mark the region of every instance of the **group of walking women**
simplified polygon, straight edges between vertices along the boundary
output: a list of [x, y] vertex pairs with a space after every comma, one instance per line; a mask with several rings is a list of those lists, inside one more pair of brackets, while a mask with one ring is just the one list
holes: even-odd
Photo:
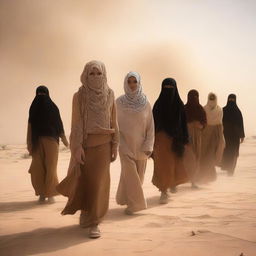
[[[135, 72], [129, 72], [124, 79], [124, 94], [115, 100], [114, 93], [108, 86], [105, 65], [98, 61], [92, 61], [86, 64], [81, 76], [82, 87], [73, 95], [70, 146], [66, 138], [58, 108], [51, 100], [48, 89], [44, 86], [39, 86], [36, 91], [36, 96], [31, 105], [29, 115], [27, 143], [29, 152], [32, 156], [32, 162], [29, 170], [33, 186], [41, 204], [47, 199], [49, 203], [54, 203], [54, 195], [61, 194], [68, 197], [68, 201], [62, 212], [63, 215], [76, 213], [80, 209], [80, 226], [88, 229], [89, 238], [100, 238], [99, 224], [108, 210], [110, 186], [110, 163], [116, 159], [119, 150], [121, 166], [120, 180], [116, 196], [117, 203], [126, 206], [124, 214], [131, 215], [135, 212], [148, 208], [142, 187], [148, 158], [152, 157], [154, 163], [153, 184], [161, 191], [160, 203], [168, 203], [169, 192], [175, 192], [177, 185], [190, 182], [193, 189], [198, 188], [198, 184], [209, 182], [216, 179], [216, 166], [220, 166], [230, 174], [233, 174], [238, 156], [240, 140], [244, 138], [243, 122], [242, 115], [236, 104], [236, 95], [230, 94], [227, 105], [223, 110], [217, 105], [217, 97], [214, 93], [209, 94], [207, 105], [203, 108], [199, 102], [199, 93], [195, 90], [189, 91], [187, 104], [184, 105], [179, 95], [175, 79], [167, 78], [163, 80], [160, 96], [155, 103], [152, 112], [150, 104], [142, 90], [141, 79], [139, 74]], [[71, 155], [67, 176], [59, 183], [57, 176], [57, 168], [59, 137], [66, 147], [70, 147]]]

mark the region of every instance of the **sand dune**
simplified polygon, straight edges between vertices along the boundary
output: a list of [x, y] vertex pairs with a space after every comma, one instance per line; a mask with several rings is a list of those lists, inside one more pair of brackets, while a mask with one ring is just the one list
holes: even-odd
[[[115, 204], [115, 194], [119, 180], [120, 164], [118, 160], [111, 167], [111, 187], [110, 208], [105, 220], [101, 225], [102, 238], [95, 240], [87, 239], [87, 230], [77, 226], [79, 213], [73, 216], [61, 216], [60, 213], [67, 199], [59, 195], [54, 205], [38, 205], [30, 182], [30, 178], [27, 172], [30, 162], [24, 145], [8, 145], [0, 150], [0, 165], [1, 173], [0, 188], [1, 192], [0, 205], [0, 255], [13, 255], [17, 256], [34, 255], [122, 255], [175, 255], [204, 256], [256, 256], [256, 250], [256, 163], [255, 159], [256, 151], [256, 141], [254, 137], [245, 141], [241, 148], [241, 152], [235, 176], [230, 178], [222, 171], [218, 171], [218, 179], [215, 183], [202, 186], [198, 191], [191, 191], [189, 183], [178, 187], [178, 193], [172, 194], [170, 202], [166, 205], [158, 205], [159, 193], [151, 183], [153, 162], [149, 160], [144, 187], [148, 203], [148, 209], [131, 216], [123, 215], [123, 208]], [[61, 147], [60, 151], [58, 168], [59, 178], [62, 179], [66, 174], [70, 152]]]

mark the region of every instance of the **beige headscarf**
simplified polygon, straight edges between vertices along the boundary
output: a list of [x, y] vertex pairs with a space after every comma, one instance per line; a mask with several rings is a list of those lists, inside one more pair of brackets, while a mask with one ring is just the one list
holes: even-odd
[[[81, 78], [82, 85], [79, 89], [78, 94], [81, 116], [83, 120], [84, 140], [85, 140], [88, 134], [107, 134], [114, 133], [114, 131], [110, 126], [111, 112], [113, 104], [114, 99], [114, 95], [112, 90], [108, 87], [107, 80], [106, 69], [104, 63], [95, 60], [87, 63], [84, 68]], [[90, 74], [95, 67], [102, 75], [92, 76]]]
[[[204, 106], [205, 112], [206, 110], [207, 120], [207, 124], [210, 125], [215, 125], [222, 124], [222, 120], [223, 114], [222, 108], [217, 105], [217, 96], [213, 93], [209, 93], [208, 97], [208, 101], [206, 106]], [[214, 96], [215, 98], [215, 100], [210, 100], [211, 96]]]

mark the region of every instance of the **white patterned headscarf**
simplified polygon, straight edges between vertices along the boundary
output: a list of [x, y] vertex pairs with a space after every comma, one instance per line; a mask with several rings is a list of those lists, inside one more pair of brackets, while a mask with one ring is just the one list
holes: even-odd
[[[126, 76], [124, 80], [124, 88], [125, 94], [121, 96], [117, 99], [117, 102], [123, 106], [123, 108], [131, 110], [138, 112], [142, 111], [145, 108], [148, 101], [146, 96], [142, 91], [141, 80], [140, 75], [136, 72], [129, 72]], [[128, 79], [131, 77], [135, 77], [137, 81], [137, 86], [136, 90], [132, 91], [128, 84]]]

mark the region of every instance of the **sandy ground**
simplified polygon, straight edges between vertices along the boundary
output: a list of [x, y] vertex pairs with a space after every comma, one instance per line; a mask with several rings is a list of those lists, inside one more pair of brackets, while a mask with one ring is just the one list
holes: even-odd
[[[124, 208], [116, 205], [115, 198], [120, 172], [120, 164], [118, 160], [111, 166], [111, 175], [112, 179], [111, 188], [110, 209], [104, 221], [100, 226], [102, 233], [102, 238], [95, 240], [87, 239], [87, 230], [79, 228], [78, 223], [79, 214], [61, 217], [60, 213], [67, 199], [61, 196], [56, 197], [56, 203], [51, 205], [38, 205], [27, 171], [32, 160], [27, 157], [24, 145], [9, 145], [4, 149], [0, 149], [0, 169], [1, 173], [0, 188], [0, 255], [4, 256], [9, 255], [21, 256], [26, 255], [112, 255], [128, 255], [217, 256], [256, 256], [256, 139], [246, 139], [242, 147], [235, 176], [230, 178], [223, 171], [218, 171], [218, 180], [212, 184], [202, 186], [198, 191], [191, 191], [189, 183], [178, 187], [178, 193], [172, 194], [170, 202], [165, 205], [158, 205], [159, 193], [151, 183], [153, 161], [149, 160], [144, 187], [146, 196], [148, 200], [148, 209], [131, 216], [126, 216], [123, 212]], [[61, 146], [59, 158], [58, 171], [60, 180], [65, 176], [67, 169], [70, 153]]]

